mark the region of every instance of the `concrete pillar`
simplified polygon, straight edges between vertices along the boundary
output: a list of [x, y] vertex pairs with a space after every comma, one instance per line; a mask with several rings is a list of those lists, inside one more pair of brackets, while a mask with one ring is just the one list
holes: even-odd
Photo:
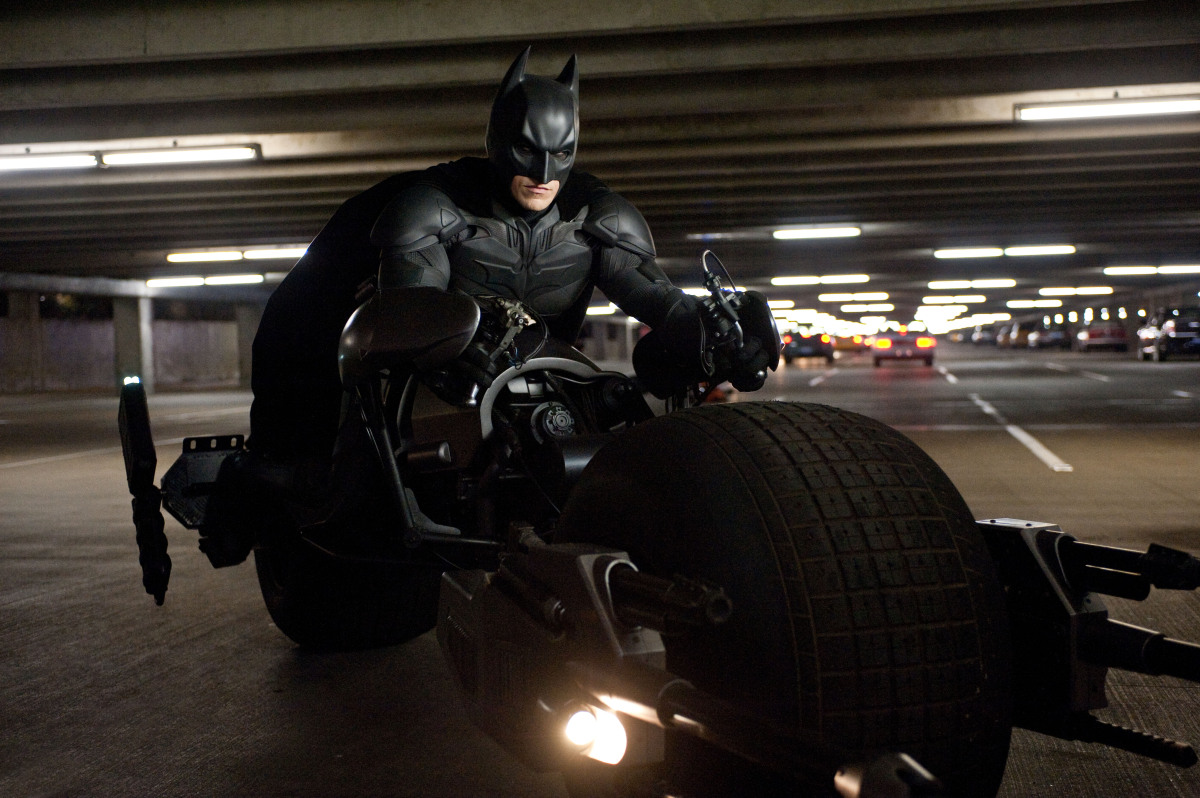
[[236, 304], [235, 309], [235, 317], [237, 329], [238, 362], [239, 384], [242, 388], [250, 388], [252, 369], [252, 344], [264, 311], [264, 306], [256, 304]]
[[116, 383], [119, 387], [127, 376], [138, 376], [148, 393], [154, 393], [155, 375], [153, 353], [153, 319], [152, 300], [148, 297], [113, 297], [113, 318], [115, 338], [115, 373]]
[[36, 292], [8, 291], [8, 312], [0, 354], [0, 389], [13, 392], [30, 392], [42, 390], [45, 384], [43, 362], [45, 345], [39, 310], [40, 294]]

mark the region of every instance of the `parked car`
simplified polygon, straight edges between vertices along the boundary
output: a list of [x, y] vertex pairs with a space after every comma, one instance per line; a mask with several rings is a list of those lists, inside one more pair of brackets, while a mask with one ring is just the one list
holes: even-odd
[[782, 338], [783, 343], [781, 354], [785, 362], [789, 364], [800, 358], [823, 358], [828, 364], [832, 364], [834, 360], [834, 345], [832, 337], [828, 333], [809, 331], [796, 331], [784, 334]]
[[1014, 348], [1025, 348], [1028, 344], [1028, 338], [1035, 326], [1035, 322], [1029, 321], [1019, 321], [1011, 324], [1008, 330], [1004, 345]]
[[1161, 310], [1147, 321], [1146, 325], [1137, 330], [1137, 355], [1139, 360], [1151, 359], [1155, 361], [1162, 361], [1175, 356], [1187, 354], [1200, 354], [1200, 307], [1182, 307], [1170, 309]]
[[1096, 320], [1087, 324], [1076, 333], [1074, 347], [1079, 353], [1101, 348], [1110, 348], [1119, 351], [1128, 351], [1128, 335], [1123, 324], [1116, 320]]
[[1063, 323], [1047, 323], [1043, 321], [1028, 334], [1027, 346], [1032, 349], [1040, 349], [1049, 348], [1068, 349], [1072, 347], [1073, 338], [1070, 327]]
[[843, 351], [859, 352], [868, 348], [865, 335], [857, 334], [844, 336], [836, 336], [834, 339], [834, 350]]
[[885, 360], [922, 360], [926, 366], [932, 366], [937, 342], [933, 335], [924, 332], [903, 331], [899, 332], [883, 332], [876, 335], [872, 347], [872, 354], [875, 367], [880, 367]]
[[997, 325], [976, 325], [970, 337], [971, 342], [977, 345], [981, 345], [985, 344], [992, 345], [996, 344], [997, 338]]

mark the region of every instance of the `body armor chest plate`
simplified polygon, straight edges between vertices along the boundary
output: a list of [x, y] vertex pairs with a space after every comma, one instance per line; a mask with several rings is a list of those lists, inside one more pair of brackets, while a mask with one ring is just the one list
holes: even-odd
[[587, 212], [586, 207], [572, 220], [562, 220], [555, 205], [532, 226], [497, 205], [494, 217], [479, 217], [463, 213], [470, 227], [466, 238], [451, 245], [448, 250], [451, 269], [450, 288], [476, 295], [496, 295], [521, 300], [542, 316], [552, 317], [567, 310], [591, 283], [593, 251], [581, 232]]

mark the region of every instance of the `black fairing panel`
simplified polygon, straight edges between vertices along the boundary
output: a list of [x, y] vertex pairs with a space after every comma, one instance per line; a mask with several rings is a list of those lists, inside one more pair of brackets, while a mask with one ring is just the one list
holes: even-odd
[[349, 319], [342, 334], [338, 355], [338, 364], [343, 383], [348, 385], [361, 378], [393, 366], [409, 363], [421, 369], [435, 368], [459, 356], [470, 342], [479, 324], [480, 310], [475, 301], [464, 295], [427, 287], [408, 287], [381, 291], [359, 307]]

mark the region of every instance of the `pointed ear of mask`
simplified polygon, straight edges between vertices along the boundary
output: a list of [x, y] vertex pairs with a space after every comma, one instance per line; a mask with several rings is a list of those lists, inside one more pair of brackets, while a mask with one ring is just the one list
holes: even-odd
[[578, 85], [579, 81], [577, 63], [577, 57], [573, 54], [569, 59], [561, 72], [557, 78], [557, 82], [571, 89], [572, 94], [578, 97]]
[[525, 76], [526, 66], [531, 50], [531, 46], [529, 46], [517, 57], [508, 70], [501, 84], [501, 88], [498, 96], [503, 97], [518, 87], [523, 81]]

